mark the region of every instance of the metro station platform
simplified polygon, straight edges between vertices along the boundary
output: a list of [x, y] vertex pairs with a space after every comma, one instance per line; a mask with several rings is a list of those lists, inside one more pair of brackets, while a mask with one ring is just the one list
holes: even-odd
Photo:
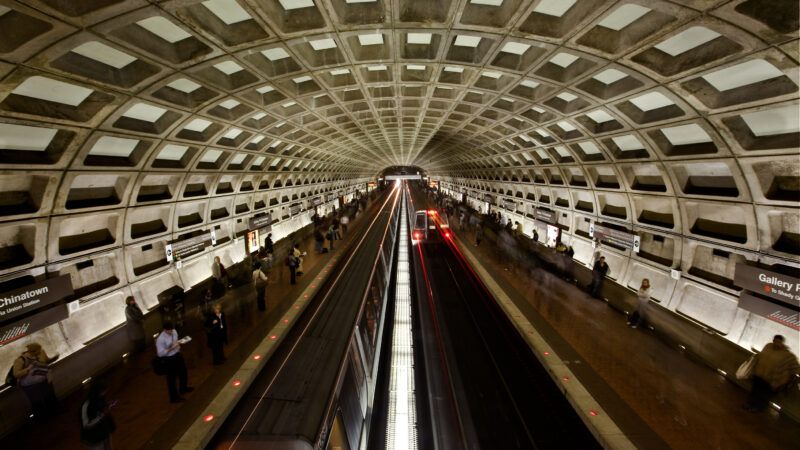
[[[314, 237], [310, 234], [296, 241], [307, 254], [303, 260], [304, 275], [298, 276], [296, 285], [291, 286], [289, 270], [284, 263], [284, 257], [290, 247], [290, 236], [275, 243], [275, 261], [269, 276], [267, 291], [267, 312], [259, 312], [256, 307], [254, 290], [249, 283], [229, 290], [216, 301], [222, 304], [229, 324], [228, 338], [230, 343], [225, 347], [226, 362], [218, 366], [212, 365], [210, 350], [207, 346], [198, 305], [189, 305], [185, 329], [180, 334], [194, 337], [193, 341], [182, 348], [188, 370], [189, 384], [196, 390], [184, 395], [186, 402], [175, 404], [169, 402], [164, 377], [155, 375], [150, 365], [154, 353], [152, 339], [148, 339], [146, 350], [120, 360], [119, 364], [96, 376], [109, 383], [108, 400], [119, 400], [113, 412], [117, 427], [113, 437], [114, 448], [118, 450], [146, 448], [151, 449], [171, 449], [183, 433], [199, 415], [231, 376], [251, 354], [255, 346], [264, 339], [297, 297], [310, 285], [320, 281], [327, 274], [322, 274], [323, 267], [327, 261], [338, 257], [359, 235], [370, 217], [364, 212], [354, 218], [340, 241], [336, 241], [334, 251], [322, 255], [314, 251]], [[0, 439], [0, 448], [84, 449], [79, 437], [78, 411], [86, 392], [80, 389], [61, 401], [63, 412], [41, 424], [30, 422], [15, 432]], [[148, 314], [148, 322], [160, 322], [159, 312]], [[43, 427], [47, 433], [39, 432]]]
[[748, 393], [710, 368], [680, 352], [646, 327], [635, 329], [626, 326], [626, 317], [603, 301], [591, 297], [581, 288], [544, 269], [528, 270], [519, 266], [494, 241], [485, 238], [479, 246], [475, 246], [474, 231], [456, 232], [459, 247], [465, 254], [472, 254], [542, 336], [636, 448], [716, 448], [720, 449], [795, 448], [800, 440], [800, 424], [773, 410], [755, 414], [742, 410]]

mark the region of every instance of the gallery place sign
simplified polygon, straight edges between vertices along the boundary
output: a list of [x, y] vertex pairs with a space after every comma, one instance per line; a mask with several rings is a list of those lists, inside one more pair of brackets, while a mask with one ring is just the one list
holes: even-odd
[[734, 284], [745, 289], [755, 292], [786, 303], [795, 307], [800, 308], [800, 279], [741, 263], [735, 265]]
[[800, 331], [800, 316], [798, 312], [786, 305], [774, 302], [757, 297], [744, 291], [740, 296], [738, 306], [746, 310], [766, 318], [767, 319]]

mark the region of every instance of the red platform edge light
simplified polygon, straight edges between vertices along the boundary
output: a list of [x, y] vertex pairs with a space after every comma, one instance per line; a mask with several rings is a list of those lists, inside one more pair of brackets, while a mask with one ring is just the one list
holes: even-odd
[[277, 339], [277, 335], [271, 335], [270, 338], [271, 340], [275, 340]]
[[589, 413], [592, 416], [598, 416], [598, 412], [594, 410], [590, 410]]
[[203, 420], [206, 422], [210, 422], [214, 419], [214, 415], [210, 414], [203, 417], [205, 418]]
[[569, 381], [569, 377], [567, 376], [565, 376], [561, 379], [566, 382], [567, 381]]
[[289, 322], [289, 320], [288, 319], [284, 319], [283, 322], [284, 324], [288, 324]]
[[232, 386], [237, 387], [239, 387], [241, 385], [241, 381], [239, 380], [235, 380], [232, 382]]
[[549, 351], [545, 351], [543, 354], [546, 356], [547, 356], [551, 353]]
[[254, 355], [253, 358], [255, 360], [259, 360], [261, 359], [261, 355]]

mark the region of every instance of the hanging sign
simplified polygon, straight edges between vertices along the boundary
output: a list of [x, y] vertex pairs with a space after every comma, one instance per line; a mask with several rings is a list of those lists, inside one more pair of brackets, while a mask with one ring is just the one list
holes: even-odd
[[549, 224], [556, 224], [556, 213], [553, 211], [536, 208], [534, 210], [534, 219]]
[[212, 230], [190, 238], [178, 241], [172, 241], [165, 246], [166, 257], [168, 262], [172, 262], [174, 260], [180, 260], [201, 252], [209, 245], [216, 245], [216, 239], [214, 231]]
[[503, 204], [504, 208], [513, 212], [516, 211], [517, 205], [515, 201], [506, 199]]
[[11, 319], [62, 300], [74, 294], [70, 276], [68, 275], [63, 275], [55, 277], [4, 293], [0, 295], [0, 323], [3, 323]]
[[492, 204], [494, 203], [494, 198], [493, 196], [489, 194], [485, 194], [484, 197], [484, 201], [489, 203]]
[[734, 280], [734, 284], [745, 289], [749, 290], [786, 303], [793, 306], [800, 308], [800, 279], [768, 270], [752, 266], [742, 263], [737, 263], [735, 267]]
[[302, 209], [302, 205], [299, 203], [295, 203], [291, 205], [290, 206], [290, 214], [293, 215], [297, 215]]
[[248, 222], [248, 227], [250, 231], [255, 230], [271, 226], [272, 222], [272, 216], [270, 212], [266, 214], [250, 218]]
[[322, 205], [322, 198], [320, 197], [315, 197], [311, 199], [310, 203], [312, 207], [315, 207], [320, 205], [321, 203]]
[[738, 305], [742, 308], [770, 320], [800, 331], [800, 317], [798, 311], [786, 305], [757, 297], [747, 292], [743, 292], [740, 296]]
[[623, 247], [627, 249], [631, 249], [638, 253], [640, 246], [640, 237], [631, 233], [607, 227], [593, 222], [590, 226], [589, 235], [600, 241]]

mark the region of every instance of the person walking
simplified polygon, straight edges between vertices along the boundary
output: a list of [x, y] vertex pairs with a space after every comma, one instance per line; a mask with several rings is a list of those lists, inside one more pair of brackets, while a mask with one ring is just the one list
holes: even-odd
[[772, 342], [765, 345], [761, 352], [756, 355], [752, 372], [752, 390], [743, 408], [752, 412], [759, 412], [766, 409], [772, 396], [776, 393], [783, 390], [796, 383], [800, 374], [800, 365], [797, 358], [785, 344], [785, 338], [781, 335], [775, 335]]
[[609, 267], [606, 263], [604, 256], [600, 256], [593, 266], [592, 275], [592, 280], [588, 288], [588, 292], [595, 298], [600, 298], [601, 293], [606, 274], [608, 273]]
[[116, 425], [110, 410], [115, 406], [116, 402], [108, 403], [105, 398], [108, 387], [106, 383], [102, 380], [92, 381], [87, 396], [81, 405], [80, 410], [80, 420], [81, 424], [80, 439], [87, 450], [109, 450], [113, 449], [111, 435], [116, 429]]
[[26, 345], [26, 350], [14, 361], [12, 373], [19, 386], [29, 400], [34, 419], [40, 421], [54, 415], [60, 408], [53, 386], [49, 378], [50, 364], [57, 360], [59, 356], [49, 357], [39, 343], [32, 342]]
[[349, 222], [349, 218], [347, 214], [343, 214], [340, 220], [340, 224], [342, 229], [342, 234], [346, 234], [347, 232]]
[[266, 274], [263, 272], [261, 263], [256, 263], [252, 275], [252, 280], [256, 293], [257, 306], [259, 311], [266, 311], [266, 304], [265, 297], [268, 278]]
[[289, 269], [290, 273], [290, 284], [295, 286], [296, 282], [296, 274], [298, 262], [296, 257], [294, 255], [294, 249], [290, 249], [286, 258], [286, 264]]
[[212, 277], [214, 278], [215, 286], [215, 293], [219, 295], [223, 295], [225, 291], [228, 286], [228, 281], [227, 272], [225, 266], [222, 264], [219, 256], [216, 256], [212, 265]]
[[181, 353], [181, 344], [179, 341], [178, 334], [171, 322], [168, 321], [163, 324], [163, 329], [156, 339], [156, 345], [157, 355], [161, 360], [165, 373], [170, 402], [175, 403], [183, 402], [184, 398], [181, 395], [195, 390], [188, 386], [188, 375], [186, 365], [183, 357]]
[[295, 243], [293, 247], [293, 256], [295, 257], [297, 262], [296, 273], [297, 276], [302, 276], [304, 272], [303, 269], [303, 257], [307, 254], [299, 249], [299, 244]]
[[479, 246], [484, 236], [484, 229], [482, 225], [478, 223], [478, 227], [476, 232], [475, 241], [475, 247]]
[[331, 224], [328, 229], [326, 233], [326, 238], [329, 242], [329, 250], [331, 251], [335, 250], [334, 249], [335, 231], [333, 225], [334, 224]]
[[315, 248], [316, 252], [320, 254], [323, 253], [324, 247], [324, 241], [325, 239], [319, 227], [316, 227], [314, 231]]
[[220, 303], [217, 303], [213, 306], [211, 314], [207, 316], [204, 324], [208, 340], [208, 346], [211, 348], [213, 364], [218, 365], [222, 364], [225, 360], [223, 348], [228, 343], [226, 318]]
[[126, 330], [135, 352], [139, 352], [145, 348], [144, 314], [137, 304], [133, 296], [127, 296], [126, 301], [125, 315], [126, 317]]
[[637, 308], [631, 315], [627, 324], [635, 329], [648, 319], [647, 318], [651, 292], [649, 279], [645, 278], [642, 279], [640, 287], [637, 292]]
[[272, 240], [272, 234], [268, 233], [264, 241], [264, 245], [265, 251], [269, 254], [273, 254], [274, 252], [274, 244]]

